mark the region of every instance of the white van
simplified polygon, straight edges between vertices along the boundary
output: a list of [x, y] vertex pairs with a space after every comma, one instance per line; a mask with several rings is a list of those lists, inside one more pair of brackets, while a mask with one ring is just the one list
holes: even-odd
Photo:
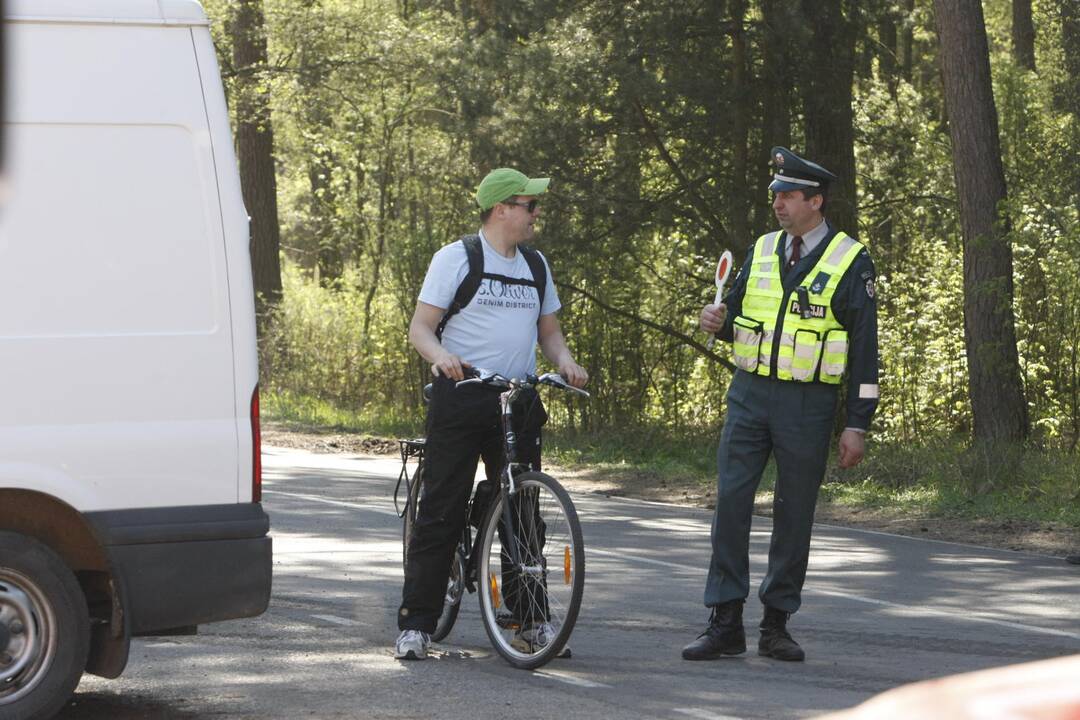
[[125, 668], [131, 636], [191, 633], [198, 624], [260, 614], [267, 608], [271, 583], [271, 542], [261, 501], [255, 320], [248, 229], [222, 85], [205, 13], [191, 0], [4, 0], [6, 41], [9, 45], [5, 128], [7, 197], [0, 207], [0, 719], [49, 716], [66, 701], [84, 671], [114, 678]]

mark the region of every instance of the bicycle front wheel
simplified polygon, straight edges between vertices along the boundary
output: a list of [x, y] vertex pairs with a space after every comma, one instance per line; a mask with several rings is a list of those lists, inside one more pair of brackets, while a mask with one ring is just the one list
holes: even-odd
[[568, 494], [556, 480], [543, 473], [527, 471], [515, 479], [517, 490], [509, 500], [510, 528], [505, 521], [507, 497], [501, 492], [491, 504], [482, 527], [478, 571], [481, 613], [485, 629], [496, 651], [513, 666], [524, 669], [540, 667], [559, 654], [567, 643], [577, 618], [583, 596], [585, 563], [583, 537], [575, 508]]

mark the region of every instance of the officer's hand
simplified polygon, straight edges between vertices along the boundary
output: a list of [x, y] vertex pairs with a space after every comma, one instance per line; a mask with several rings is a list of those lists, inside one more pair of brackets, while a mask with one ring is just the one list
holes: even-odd
[[846, 469], [852, 468], [859, 464], [863, 459], [865, 448], [865, 441], [864, 434], [853, 430], [847, 429], [842, 432], [839, 442], [839, 464], [841, 468]]
[[452, 380], [459, 381], [465, 379], [465, 373], [464, 369], [473, 367], [467, 362], [462, 360], [457, 356], [448, 351], [444, 350], [431, 366], [432, 374], [436, 376], [442, 375]]
[[579, 388], [583, 387], [588, 381], [588, 374], [584, 369], [571, 359], [566, 359], [558, 366], [559, 374], [570, 384], [575, 387]]
[[718, 305], [710, 304], [705, 306], [701, 312], [700, 321], [700, 328], [707, 333], [713, 334], [719, 331], [722, 327], [726, 318], [727, 312], [727, 306], [722, 303]]

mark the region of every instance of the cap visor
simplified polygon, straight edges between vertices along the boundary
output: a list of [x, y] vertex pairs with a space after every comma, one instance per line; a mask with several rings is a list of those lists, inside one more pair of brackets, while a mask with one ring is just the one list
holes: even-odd
[[522, 191], [516, 194], [524, 196], [535, 196], [544, 193], [547, 189], [550, 182], [550, 178], [534, 178], [527, 181]]
[[800, 190], [806, 190], [811, 189], [811, 186], [800, 184], [785, 182], [778, 180], [774, 180], [769, 186], [769, 190], [773, 192], [778, 192]]

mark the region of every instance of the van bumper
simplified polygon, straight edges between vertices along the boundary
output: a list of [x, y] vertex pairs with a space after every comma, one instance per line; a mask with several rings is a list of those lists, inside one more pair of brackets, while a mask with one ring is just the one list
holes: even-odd
[[147, 635], [205, 623], [259, 615], [268, 607], [272, 577], [272, 540], [268, 537], [269, 519], [258, 502], [222, 505], [157, 508], [95, 512], [85, 514], [109, 552], [114, 580], [119, 583], [126, 629], [131, 635]]

